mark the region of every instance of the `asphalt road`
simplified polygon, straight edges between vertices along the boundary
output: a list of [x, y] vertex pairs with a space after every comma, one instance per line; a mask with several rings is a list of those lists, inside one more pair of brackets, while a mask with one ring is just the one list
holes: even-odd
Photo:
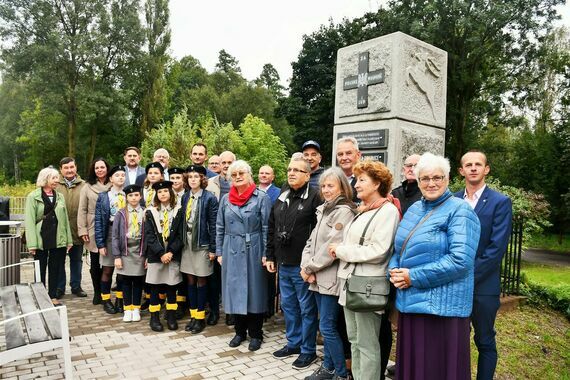
[[522, 253], [522, 259], [527, 262], [538, 263], [549, 265], [566, 266], [570, 266], [570, 253], [561, 253], [557, 252], [538, 249], [528, 249]]

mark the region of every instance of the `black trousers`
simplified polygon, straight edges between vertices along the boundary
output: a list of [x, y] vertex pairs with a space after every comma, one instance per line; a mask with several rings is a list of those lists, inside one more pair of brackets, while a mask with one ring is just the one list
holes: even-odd
[[46, 284], [46, 269], [48, 274], [48, 293], [51, 299], [56, 298], [56, 292], [59, 280], [65, 268], [66, 248], [57, 248], [45, 250], [37, 250], [34, 259], [40, 261], [40, 272], [41, 280], [44, 285]]
[[263, 339], [262, 326], [263, 328], [264, 313], [256, 314], [258, 313], [249, 313], [246, 315], [242, 315], [234, 314], [235, 320], [235, 328], [236, 334], [242, 337], [247, 337], [248, 331], [251, 338]]
[[208, 277], [207, 282], [207, 296], [210, 312], [213, 312], [219, 315], [219, 308], [221, 288], [221, 267], [217, 260], [214, 260], [213, 265], [213, 273]]
[[125, 306], [131, 305], [135, 305], [140, 306], [141, 302], [142, 293], [142, 289], [144, 281], [145, 276], [134, 276], [118, 275], [117, 278], [121, 278], [122, 287], [123, 291], [124, 303]]
[[98, 252], [90, 252], [90, 274], [94, 290], [94, 294], [101, 294], [101, 285], [100, 287], [102, 271], [100, 265], [100, 261], [99, 263], [100, 256]]

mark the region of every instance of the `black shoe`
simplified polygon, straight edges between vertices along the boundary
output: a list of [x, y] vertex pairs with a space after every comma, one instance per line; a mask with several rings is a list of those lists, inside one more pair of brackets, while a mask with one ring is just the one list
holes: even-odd
[[159, 312], [151, 312], [150, 321], [149, 323], [152, 331], [159, 332], [163, 331], [164, 330], [163, 326], [160, 321]]
[[331, 380], [335, 378], [335, 372], [334, 368], [331, 370], [327, 370], [322, 363], [321, 366], [315, 370], [312, 374], [304, 378], [304, 380]]
[[116, 314], [117, 312], [114, 305], [113, 304], [110, 299], [103, 302], [103, 308], [106, 313], [111, 314]]
[[251, 338], [250, 341], [248, 348], [249, 351], [256, 351], [261, 348], [262, 340], [263, 339], [255, 338]]
[[233, 348], [238, 347], [242, 342], [246, 340], [246, 338], [236, 334], [229, 343], [229, 346]]
[[215, 312], [210, 312], [207, 319], [207, 325], [208, 325], [212, 326], [217, 325], [219, 318], [219, 313]]
[[145, 300], [141, 305], [140, 311], [144, 311], [148, 310], [148, 309], [150, 305], [150, 301], [149, 299], [145, 299]]
[[76, 295], [78, 297], [87, 297], [87, 293], [84, 292], [81, 287], [79, 287], [71, 290], [72, 294]]
[[292, 364], [293, 368], [298, 369], [304, 369], [311, 365], [317, 359], [317, 355], [313, 353], [314, 354], [300, 354], [298, 358]]
[[115, 302], [115, 306], [116, 313], [122, 313], [124, 312], [124, 308], [123, 299], [121, 298], [116, 298]]
[[234, 315], [230, 314], [226, 314], [225, 321], [226, 325], [230, 326], [235, 325], [235, 319]]
[[191, 332], [192, 334], [196, 334], [200, 333], [204, 330], [206, 326], [206, 322], [205, 319], [196, 319], [192, 329]]
[[64, 290], [58, 288], [57, 290], [56, 288], [56, 297], [57, 299], [61, 299], [64, 295], [65, 294]]
[[176, 318], [176, 314], [175, 310], [167, 310], [166, 313], [167, 326], [169, 330], [177, 330], [178, 328], [178, 324]]
[[195, 318], [191, 318], [187, 325], [185, 327], [185, 331], [190, 332], [191, 332], [196, 321], [196, 319]]
[[98, 305], [102, 303], [102, 301], [100, 293], [95, 293], [92, 301], [93, 305]]
[[273, 357], [278, 358], [283, 358], [291, 356], [300, 354], [300, 348], [291, 348], [287, 346], [286, 346], [281, 349], [278, 350], [273, 353]]

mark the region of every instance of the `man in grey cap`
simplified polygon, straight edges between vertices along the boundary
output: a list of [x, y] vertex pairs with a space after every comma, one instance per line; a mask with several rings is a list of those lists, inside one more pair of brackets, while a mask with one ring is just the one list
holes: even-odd
[[311, 187], [319, 188], [319, 182], [320, 176], [324, 170], [320, 165], [322, 158], [320, 151], [320, 147], [319, 143], [313, 140], [307, 140], [302, 146], [303, 158], [310, 164], [311, 170], [309, 183]]

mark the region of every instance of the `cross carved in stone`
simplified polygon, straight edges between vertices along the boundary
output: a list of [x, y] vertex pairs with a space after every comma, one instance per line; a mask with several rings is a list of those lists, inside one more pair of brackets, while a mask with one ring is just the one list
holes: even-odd
[[385, 78], [385, 72], [384, 68], [373, 71], [369, 71], [369, 52], [364, 52], [359, 54], [358, 71], [358, 75], [349, 76], [343, 80], [343, 90], [357, 89], [357, 108], [368, 108], [368, 86], [383, 83]]

